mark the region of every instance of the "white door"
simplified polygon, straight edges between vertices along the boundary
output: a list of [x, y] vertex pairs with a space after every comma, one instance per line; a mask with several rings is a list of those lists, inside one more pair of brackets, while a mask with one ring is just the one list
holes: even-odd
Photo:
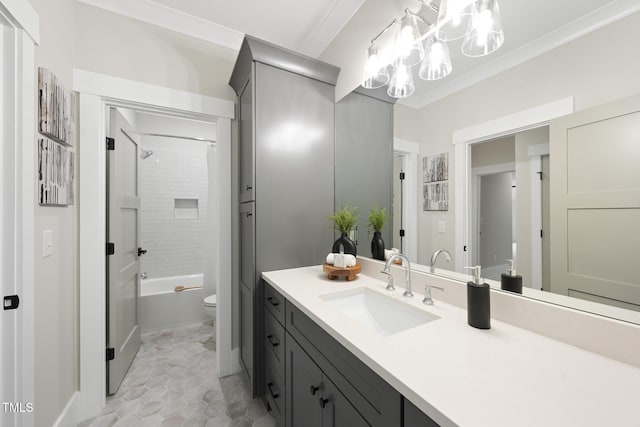
[[550, 189], [551, 227], [551, 291], [584, 299], [640, 311], [640, 275], [638, 271], [640, 246], [640, 97], [634, 97], [569, 115], [551, 122], [550, 147], [551, 158], [550, 173], [554, 182]]
[[138, 224], [139, 206], [138, 183], [138, 152], [139, 142], [131, 126], [115, 108], [110, 111], [110, 134], [114, 141], [114, 149], [108, 151], [107, 162], [108, 180], [107, 199], [107, 241], [114, 246], [114, 254], [107, 256], [107, 346], [113, 353], [113, 359], [107, 362], [108, 394], [114, 394], [118, 389], [140, 346], [140, 332], [138, 320], [139, 270]]

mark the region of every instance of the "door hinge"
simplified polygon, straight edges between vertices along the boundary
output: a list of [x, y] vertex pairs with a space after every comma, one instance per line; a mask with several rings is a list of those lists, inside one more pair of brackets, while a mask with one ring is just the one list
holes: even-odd
[[467, 245], [464, 245], [463, 247], [463, 251], [466, 252], [467, 250]]
[[115, 244], [113, 243], [109, 243], [109, 241], [106, 245], [106, 255], [114, 255], [115, 253]]
[[399, 235], [400, 237], [404, 237], [405, 235], [405, 231], [406, 230], [403, 229], [399, 230]]
[[20, 301], [18, 295], [8, 295], [10, 296], [5, 296], [3, 299], [3, 309], [6, 310], [14, 310], [18, 308], [19, 306]]
[[543, 231], [541, 228], [540, 233], [540, 238], [543, 238]]
[[404, 180], [405, 178], [405, 174], [406, 173], [402, 172], [400, 174], [400, 180]]
[[110, 137], [106, 137], [106, 142], [107, 150], [115, 150], [115, 139]]
[[537, 172], [536, 172], [539, 176], [539, 180], [542, 181], [543, 179], [543, 172], [541, 171]]
[[107, 349], [106, 347], [106, 361], [110, 361], [115, 359], [115, 349], [113, 348], [108, 347]]

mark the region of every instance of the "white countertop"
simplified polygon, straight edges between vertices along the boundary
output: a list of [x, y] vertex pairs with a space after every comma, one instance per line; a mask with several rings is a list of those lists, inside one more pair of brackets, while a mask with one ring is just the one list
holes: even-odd
[[352, 282], [329, 280], [319, 266], [262, 273], [263, 278], [380, 376], [439, 424], [445, 426], [581, 426], [640, 426], [640, 369], [530, 332], [493, 319], [491, 330], [478, 330], [467, 325], [466, 311], [440, 301], [438, 291], [432, 292], [435, 306], [423, 306], [421, 289], [414, 289], [415, 297], [411, 299], [404, 298], [402, 286], [397, 285], [392, 297], [436, 315], [441, 319], [384, 338], [353, 321], [318, 296], [354, 288], [367, 287], [388, 295], [384, 282], [361, 274]]

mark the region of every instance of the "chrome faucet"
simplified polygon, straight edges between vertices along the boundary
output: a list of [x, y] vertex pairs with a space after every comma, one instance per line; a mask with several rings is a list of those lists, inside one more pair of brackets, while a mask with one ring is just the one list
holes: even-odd
[[388, 275], [388, 284], [386, 289], [391, 291], [395, 289], [393, 285], [393, 281], [390, 269], [392, 263], [396, 258], [400, 258], [403, 262], [401, 263], [405, 270], [405, 291], [402, 296], [409, 297], [413, 297], [411, 286], [410, 271], [410, 263], [408, 259], [405, 255], [398, 253], [394, 253], [386, 262], [384, 268], [381, 272]]
[[430, 261], [430, 273], [435, 274], [435, 264], [438, 257], [442, 252], [446, 257], [446, 261], [448, 262], [452, 262], [452, 257], [450, 253], [445, 249], [441, 248], [442, 249], [437, 249], [432, 255]]

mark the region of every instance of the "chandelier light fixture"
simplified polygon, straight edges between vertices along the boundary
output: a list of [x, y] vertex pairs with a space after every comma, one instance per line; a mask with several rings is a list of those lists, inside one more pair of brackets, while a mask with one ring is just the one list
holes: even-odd
[[[414, 67], [419, 69], [418, 76], [424, 80], [437, 80], [448, 76], [452, 70], [452, 66], [448, 43], [454, 40], [463, 39], [461, 50], [464, 55], [471, 57], [480, 57], [488, 55], [503, 45], [504, 37], [497, 0], [418, 0], [438, 16], [433, 23], [424, 17], [406, 9], [403, 18], [393, 20], [390, 24], [371, 40], [371, 44], [367, 51], [367, 60], [364, 70], [362, 86], [369, 89], [375, 89], [388, 85], [387, 92], [390, 97], [401, 98], [409, 96], [415, 91], [413, 72]], [[379, 55], [377, 43], [378, 39], [393, 27], [397, 27], [395, 38], [391, 51], [386, 55]], [[419, 23], [427, 26], [426, 30], [421, 33]]]

